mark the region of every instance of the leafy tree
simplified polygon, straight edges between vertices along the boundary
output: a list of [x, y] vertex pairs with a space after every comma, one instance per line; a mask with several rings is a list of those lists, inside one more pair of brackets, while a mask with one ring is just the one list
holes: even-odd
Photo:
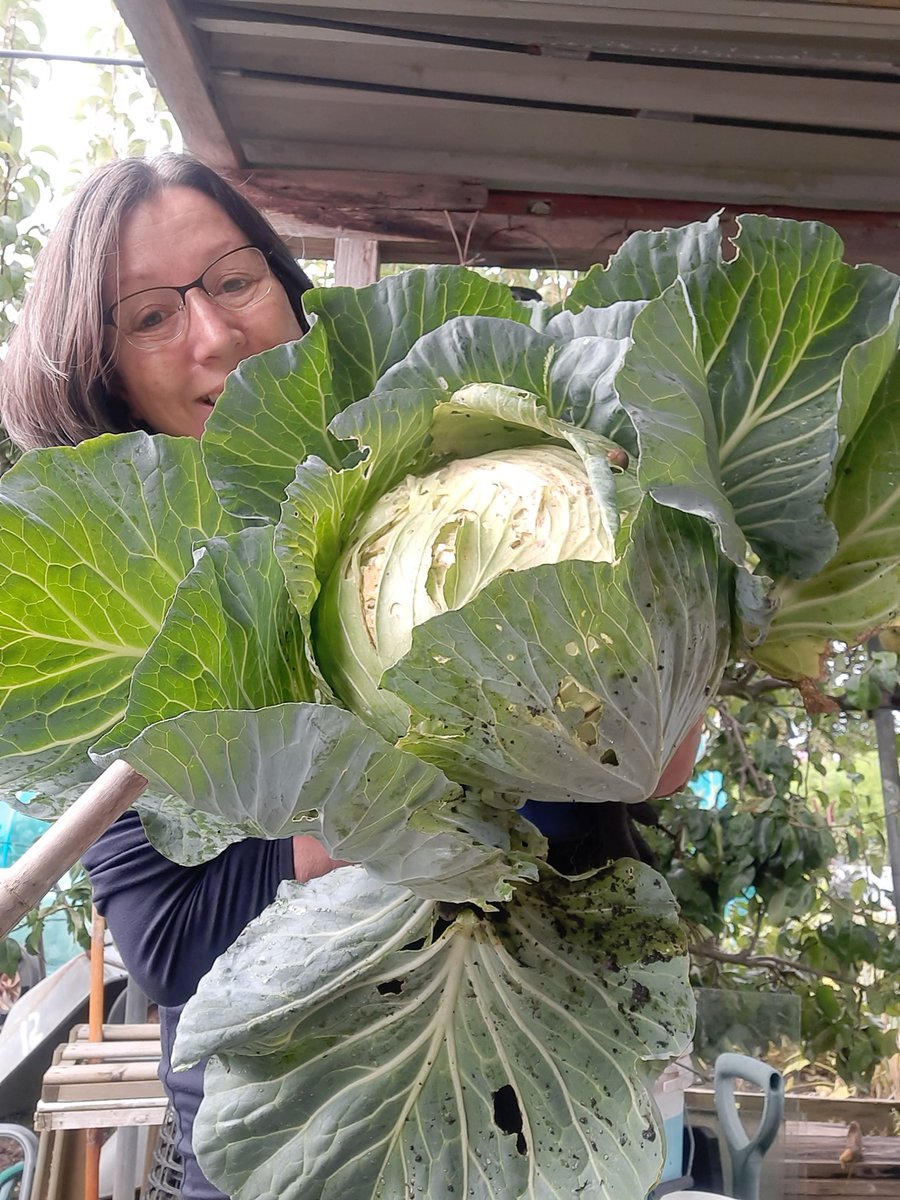
[[[23, 151], [23, 103], [29, 90], [38, 86], [39, 78], [23, 60], [7, 59], [3, 61], [0, 85], [0, 188], [2, 192], [2, 210], [0, 214], [0, 340], [5, 342], [15, 322], [26, 283], [47, 233], [46, 228], [34, 221], [33, 214], [42, 197], [51, 189], [48, 169], [39, 162], [41, 158], [54, 157], [52, 149], [42, 146]], [[0, 0], [0, 10], [3, 16], [2, 37], [4, 49], [32, 50], [38, 48], [45, 32], [42, 19], [35, 5], [24, 0]]]
[[[77, 120], [87, 124], [90, 132], [85, 159], [86, 168], [93, 168], [120, 157], [137, 156], [176, 146], [180, 140], [174, 121], [152, 80], [142, 68], [117, 65], [101, 65], [91, 76], [90, 88], [79, 102], [76, 109]], [[93, 53], [99, 57], [139, 59], [139, 53], [124, 22], [115, 13], [111, 6], [111, 19], [101, 27], [93, 27], [88, 34]]]
[[[867, 712], [897, 685], [897, 654], [855, 652], [836, 658], [831, 673], [841, 701], [837, 713], [809, 714], [799, 705], [796, 693], [750, 668], [739, 669], [725, 684], [710, 713], [708, 750], [701, 764], [709, 791], [706, 807], [697, 807], [696, 797], [680, 796], [664, 802], [654, 846], [692, 932], [695, 981], [702, 986], [732, 990], [784, 989], [800, 997], [802, 1042], [783, 1063], [809, 1081], [840, 1081], [854, 1089], [867, 1089], [879, 1064], [896, 1052], [900, 1000], [892, 983], [900, 969], [900, 954], [886, 877], [886, 841], [872, 726]], [[727, 1047], [754, 1053], [772, 1052], [762, 1044]]]
[[[54, 153], [47, 147], [37, 147], [27, 152], [23, 150], [23, 107], [29, 91], [38, 86], [39, 79], [24, 60], [7, 59], [0, 62], [0, 237], [0, 343], [5, 345], [20, 309], [26, 285], [47, 232], [33, 217], [37, 204], [50, 189], [50, 176], [39, 159], [52, 159]], [[5, 50], [33, 50], [39, 47], [46, 31], [38, 8], [27, 0], [0, 0], [2, 23], [2, 45]], [[15, 461], [16, 450], [0, 427], [0, 474]]]

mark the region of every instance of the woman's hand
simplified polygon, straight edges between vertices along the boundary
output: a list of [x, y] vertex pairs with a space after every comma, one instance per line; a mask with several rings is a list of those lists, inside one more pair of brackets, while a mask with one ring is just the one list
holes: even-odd
[[680, 745], [676, 748], [661, 775], [652, 797], [662, 797], [674, 794], [682, 790], [690, 779], [694, 768], [704, 721], [702, 715], [688, 733]]
[[297, 881], [304, 882], [322, 876], [339, 867], [349, 865], [346, 861], [332, 859], [318, 840], [310, 835], [295, 835], [293, 839], [293, 852], [294, 876]]

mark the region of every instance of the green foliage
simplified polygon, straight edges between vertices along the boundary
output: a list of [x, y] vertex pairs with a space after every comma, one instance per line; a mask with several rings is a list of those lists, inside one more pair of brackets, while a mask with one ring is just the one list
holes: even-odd
[[0, 974], [14, 977], [21, 961], [22, 946], [43, 961], [43, 939], [47, 922], [62, 913], [69, 933], [83, 950], [89, 950], [92, 906], [90, 884], [86, 873], [79, 863], [69, 871], [69, 880], [65, 886], [55, 885], [39, 905], [30, 911], [15, 930], [19, 938], [7, 937], [0, 940]]
[[[896, 1051], [900, 1000], [892, 983], [900, 967], [900, 957], [887, 890], [881, 884], [887, 853], [872, 726], [862, 712], [811, 715], [797, 705], [796, 695], [750, 668], [735, 669], [710, 715], [708, 750], [700, 766], [722, 775], [717, 807], [699, 808], [686, 794], [662, 802], [662, 829], [651, 835], [667, 878], [693, 931], [695, 981], [705, 986], [736, 991], [781, 989], [801, 1000], [800, 1044], [791, 1060], [807, 1081], [840, 1079], [850, 1088], [866, 1090], [879, 1063]], [[832, 663], [833, 678], [846, 682], [843, 704], [869, 699], [866, 680], [891, 681], [895, 655], [882, 654], [869, 661], [857, 651]]]
[[[9, 59], [0, 62], [0, 346], [4, 345], [15, 323], [34, 264], [47, 234], [46, 228], [33, 219], [35, 208], [51, 187], [47, 167], [38, 160], [51, 160], [54, 156], [49, 147], [40, 147], [28, 152], [23, 151], [23, 109], [28, 93], [38, 85], [39, 79], [25, 61]], [[38, 7], [26, 0], [0, 0], [0, 15], [2, 19], [2, 45], [4, 49], [31, 50], [39, 48], [45, 29]], [[10, 467], [19, 454], [0, 426], [0, 474]]]
[[[512, 268], [481, 265], [485, 260], [490, 261], [490, 251], [470, 256], [460, 265], [467, 265], [488, 280], [514, 288], [525, 289], [538, 292], [543, 302], [550, 305], [557, 305], [563, 303], [584, 272], [557, 268]], [[306, 271], [318, 286], [329, 286], [334, 284], [333, 263], [329, 260], [314, 260], [303, 264]], [[400, 263], [384, 263], [380, 271], [380, 278], [414, 269], [418, 264]]]
[[900, 697], [900, 654], [894, 651], [884, 650], [873, 650], [853, 672], [849, 674], [845, 686], [845, 697], [853, 709], [870, 712], [877, 708], [884, 700], [885, 696]]
[[[120, 756], [148, 777], [158, 847], [171, 856], [214, 857], [225, 839], [309, 830], [332, 855], [356, 863], [312, 889], [283, 889], [280, 901], [301, 934], [289, 950], [277, 909], [249, 926], [184, 1010], [176, 1054], [185, 1062], [219, 1053], [195, 1129], [203, 1170], [232, 1195], [282, 1194], [302, 1180], [336, 1179], [326, 1193], [395, 1194], [402, 1178], [433, 1195], [432, 1181], [453, 1178], [483, 1197], [539, 1190], [631, 1200], [653, 1187], [657, 1162], [635, 1152], [597, 1160], [578, 1080], [600, 1080], [599, 1047], [611, 1070], [600, 1094], [601, 1123], [627, 1142], [651, 1062], [688, 1041], [691, 1013], [684, 946], [665, 878], [628, 859], [559, 884], [528, 802], [586, 800], [614, 821], [626, 801], [644, 807], [670, 758], [725, 682], [709, 759], [727, 781], [727, 818], [672, 809], [667, 865], [697, 932], [698, 977], [743, 967], [744, 981], [801, 980], [808, 1045], [852, 1081], [863, 1080], [885, 1038], [878, 1013], [839, 1029], [838, 1011], [857, 1012], [896, 964], [869, 931], [879, 898], [869, 878], [833, 866], [870, 843], [858, 805], [825, 787], [848, 718], [807, 718], [783, 685], [744, 665], [761, 651], [803, 685], [842, 619], [849, 642], [898, 617], [900, 497], [882, 494], [900, 459], [892, 412], [900, 280], [876, 269], [846, 270], [836, 238], [816, 226], [748, 217], [726, 262], [714, 221], [665, 237], [641, 236], [571, 292], [565, 309], [517, 304], [506, 289], [456, 268], [388, 278], [369, 288], [312, 292], [307, 302], [319, 321], [299, 349], [281, 346], [241, 364], [218, 399], [202, 442], [133, 433], [32, 455], [0, 486], [0, 544], [16, 573], [0, 604], [18, 656], [0, 678], [3, 716], [18, 736], [0, 740], [0, 778], [62, 806], [82, 773]], [[543, 443], [577, 455], [615, 547], [615, 562], [555, 561], [494, 575], [477, 595], [414, 624], [411, 644], [379, 679], [410, 716], [395, 728], [349, 694], [332, 668], [344, 621], [322, 599], [346, 549], [356, 552], [361, 519], [406, 479]], [[470, 499], [436, 523], [424, 504], [415, 516], [431, 527], [429, 596], [438, 596], [460, 561], [451, 537], [473, 508]], [[514, 1088], [530, 1157], [498, 1136], [491, 1098]], [[263, 989], [231, 995], [244, 960], [280, 964]], [[511, 541], [546, 535], [538, 523], [502, 520]], [[299, 1125], [340, 1128], [342, 1146], [309, 1136], [294, 1138]], [[781, 599], [773, 645], [766, 624], [773, 595]], [[291, 1092], [309, 1106], [305, 1114], [278, 1109]], [[852, 474], [856, 500], [831, 506]], [[368, 561], [383, 586], [392, 560]], [[392, 910], [389, 946], [374, 927]], [[604, 1051], [593, 1020], [618, 1043]], [[602, 992], [615, 979], [625, 987], [621, 1000]], [[476, 1187], [490, 1161], [501, 1173]]]
[[[142, 68], [125, 66], [103, 65], [91, 74], [91, 87], [76, 105], [76, 118], [89, 126], [90, 134], [86, 154], [86, 166], [93, 168], [120, 157], [145, 155], [155, 149], [178, 148], [179, 136], [174, 121], [154, 83]], [[111, 10], [111, 21], [88, 31], [92, 52], [98, 56], [139, 59], [139, 53], [124, 22]]]
[[[661, 1057], [676, 1053], [693, 1015], [693, 998], [680, 971], [681, 937], [674, 906], [654, 872], [642, 864], [624, 862], [588, 880], [543, 879], [541, 887], [521, 889], [499, 920], [485, 921], [469, 907], [435, 929], [433, 909], [411, 895], [378, 886], [359, 869], [349, 868], [305, 885], [285, 884], [273, 904], [213, 970], [182, 1018], [175, 1055], [183, 1066], [215, 1051], [194, 1133], [195, 1145], [209, 1178], [223, 1179], [233, 1200], [270, 1196], [478, 1198], [488, 1200], [551, 1196], [642, 1197], [661, 1169], [663, 1150], [645, 1086], [647, 1047]], [[505, 1090], [519, 1097], [520, 1138], [494, 1120], [497, 1098]], [[245, 1130], [254, 1143], [254, 1156], [234, 1164], [226, 1122]]]
[[[23, 107], [29, 91], [38, 85], [38, 78], [30, 67], [21, 61], [10, 59], [0, 63], [0, 342], [6, 342], [21, 305], [24, 290], [47, 231], [32, 219], [35, 209], [50, 187], [49, 171], [38, 160], [52, 158], [54, 153], [47, 147], [40, 147], [26, 153], [23, 149]], [[44, 34], [43, 22], [36, 6], [23, 0], [3, 0], [0, 9], [3, 18], [2, 43], [4, 49], [38, 49]], [[0, 441], [0, 456], [8, 452]]]

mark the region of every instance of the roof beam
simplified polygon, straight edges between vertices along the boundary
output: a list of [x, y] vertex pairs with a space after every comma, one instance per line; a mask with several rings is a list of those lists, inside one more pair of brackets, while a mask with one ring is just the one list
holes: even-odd
[[211, 81], [195, 39], [195, 31], [183, 15], [180, 0], [116, 0], [117, 7], [134, 38], [145, 64], [155, 80], [178, 124], [184, 132], [188, 150], [211, 166], [222, 169], [241, 167], [243, 160], [238, 141], [226, 127], [213, 101]]
[[395, 209], [407, 211], [478, 211], [487, 204], [488, 188], [481, 182], [448, 177], [371, 171], [248, 168], [224, 171], [225, 176], [258, 206], [273, 212], [292, 213], [299, 208], [326, 211], [364, 206], [374, 209]]
[[[582, 268], [604, 260], [635, 230], [676, 226], [708, 218], [719, 206], [708, 202], [491, 191], [482, 206], [466, 210], [447, 207], [408, 209], [400, 201], [374, 208], [365, 192], [365, 175], [356, 176], [357, 196], [352, 195], [352, 180], [347, 179], [339, 207], [313, 195], [304, 203], [300, 185], [295, 183], [291, 203], [285, 203], [283, 194], [258, 187], [247, 192], [301, 257], [330, 257], [335, 239], [377, 241], [383, 262], [446, 262], [527, 267]], [[895, 271], [900, 269], [900, 212], [857, 212], [754, 204], [752, 210], [797, 220], [821, 220], [834, 227], [844, 240], [847, 262], [877, 262]], [[722, 211], [725, 231], [733, 234], [736, 213], [743, 210], [733, 206]]]

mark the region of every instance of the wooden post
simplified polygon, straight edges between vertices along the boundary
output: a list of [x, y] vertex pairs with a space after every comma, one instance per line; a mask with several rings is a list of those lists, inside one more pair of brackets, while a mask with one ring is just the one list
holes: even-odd
[[104, 950], [105, 920], [94, 908], [92, 915], [90, 963], [89, 1020], [89, 1037], [91, 1042], [98, 1043], [103, 1041], [104, 998]]
[[339, 286], [363, 287], [377, 281], [379, 272], [379, 244], [377, 240], [358, 238], [335, 238], [335, 284]]
[[[91, 1042], [100, 1043], [103, 1039], [104, 997], [104, 949], [105, 921], [95, 908], [92, 915], [90, 964], [89, 1033]], [[99, 1200], [100, 1182], [100, 1157], [103, 1141], [100, 1128], [91, 1128], [86, 1131], [86, 1147], [84, 1189], [84, 1200]]]
[[80, 857], [84, 852], [146, 789], [149, 781], [122, 761], [117, 761], [111, 765], [29, 849], [13, 866], [0, 873], [0, 937], [4, 936], [36, 905], [52, 886]]
[[874, 722], [883, 796], [888, 852], [894, 896], [895, 915], [900, 922], [900, 765], [897, 754], [897, 740], [892, 707], [883, 701], [874, 713]]

